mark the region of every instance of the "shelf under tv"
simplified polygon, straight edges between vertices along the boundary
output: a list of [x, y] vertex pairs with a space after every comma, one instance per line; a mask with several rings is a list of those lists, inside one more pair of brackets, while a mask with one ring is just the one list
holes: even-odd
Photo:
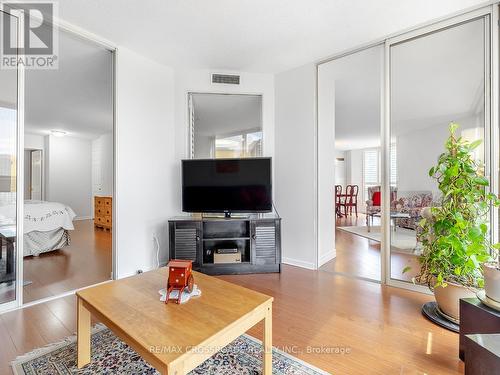
[[[245, 218], [212, 218], [187, 216], [174, 218], [169, 221], [170, 251], [170, 259], [186, 259], [193, 260], [194, 269], [209, 274], [227, 274], [273, 272], [279, 272], [281, 260], [281, 233], [280, 229], [281, 219], [273, 214], [260, 214], [258, 215], [250, 215]], [[214, 255], [216, 251], [224, 249], [236, 249], [241, 255], [241, 262], [235, 263], [214, 263]]]
[[203, 267], [220, 267], [236, 265], [249, 265], [252, 263], [248, 261], [248, 262], [229, 263], [205, 263], [204, 262]]
[[226, 241], [243, 240], [250, 240], [250, 237], [230, 237], [224, 238], [220, 237], [222, 238], [204, 238], [201, 240], [206, 241]]

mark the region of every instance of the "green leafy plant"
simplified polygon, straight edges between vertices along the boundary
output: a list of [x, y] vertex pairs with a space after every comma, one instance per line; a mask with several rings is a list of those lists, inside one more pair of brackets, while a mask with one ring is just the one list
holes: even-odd
[[421, 237], [423, 251], [420, 260], [421, 268], [419, 274], [415, 278], [415, 282], [426, 284], [432, 289], [438, 286], [446, 287], [448, 282], [452, 282], [468, 288], [482, 288], [484, 284], [481, 263], [492, 260], [491, 251], [499, 248], [498, 244], [494, 245], [490, 243], [488, 232], [488, 215], [491, 206], [499, 206], [500, 201], [494, 194], [486, 192], [490, 182], [483, 175], [483, 167], [472, 158], [473, 151], [481, 144], [481, 140], [470, 142], [456, 136], [457, 124], [452, 122], [449, 127], [450, 135], [445, 145], [446, 151], [439, 156], [437, 165], [430, 169], [429, 176], [436, 180], [442, 195], [439, 206], [430, 208], [430, 217], [424, 218], [420, 221]]

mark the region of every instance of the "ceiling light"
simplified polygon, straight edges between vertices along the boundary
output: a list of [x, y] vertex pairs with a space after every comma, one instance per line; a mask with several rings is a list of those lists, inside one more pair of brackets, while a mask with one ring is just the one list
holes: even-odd
[[66, 133], [68, 132], [58, 130], [51, 130], [51, 134], [54, 136], [59, 137], [63, 137], [68, 134]]

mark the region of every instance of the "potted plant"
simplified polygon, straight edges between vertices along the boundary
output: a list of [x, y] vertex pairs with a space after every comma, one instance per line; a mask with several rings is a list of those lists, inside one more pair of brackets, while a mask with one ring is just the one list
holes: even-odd
[[484, 283], [484, 287], [486, 295], [489, 299], [491, 299], [500, 304], [500, 259], [497, 245], [495, 254], [496, 260], [489, 262], [483, 263]]
[[[452, 122], [449, 127], [450, 135], [445, 145], [445, 152], [439, 156], [437, 165], [429, 170], [429, 176], [436, 180], [441, 193], [440, 204], [427, 210], [419, 224], [421, 232], [422, 252], [420, 259], [421, 269], [415, 278], [416, 282], [426, 284], [433, 291], [440, 310], [454, 321], [459, 322], [459, 298], [474, 297], [477, 290], [483, 288], [484, 284], [482, 264], [492, 260], [491, 251], [498, 247], [490, 243], [488, 232], [488, 214], [491, 206], [498, 206], [500, 202], [496, 196], [486, 191], [490, 181], [483, 176], [483, 166], [473, 159], [473, 150], [481, 144], [480, 140], [469, 142], [455, 135], [458, 125]], [[497, 267], [494, 271], [499, 272]]]

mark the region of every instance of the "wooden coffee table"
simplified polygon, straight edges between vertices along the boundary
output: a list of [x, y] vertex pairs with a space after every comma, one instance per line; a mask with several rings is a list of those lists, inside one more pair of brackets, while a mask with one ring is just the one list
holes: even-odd
[[77, 334], [78, 368], [82, 367], [91, 362], [91, 315], [103, 323], [162, 374], [186, 374], [259, 322], [264, 320], [263, 355], [263, 374], [272, 375], [272, 297], [193, 271], [195, 282], [203, 294], [180, 305], [173, 303], [166, 304], [159, 301], [158, 290], [166, 286], [168, 271], [166, 267], [135, 276], [103, 284], [77, 292]]

